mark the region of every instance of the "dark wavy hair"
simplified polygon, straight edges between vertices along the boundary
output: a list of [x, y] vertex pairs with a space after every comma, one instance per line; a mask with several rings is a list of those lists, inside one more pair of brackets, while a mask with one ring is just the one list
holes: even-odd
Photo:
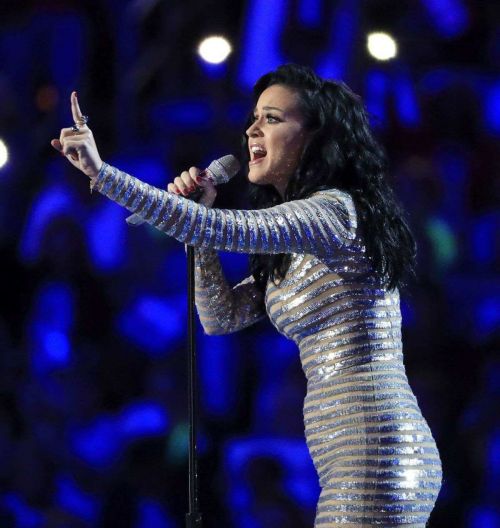
[[[322, 79], [310, 68], [294, 64], [286, 64], [261, 77], [254, 86], [253, 97], [256, 104], [262, 92], [272, 85], [281, 85], [294, 91], [298, 95], [307, 130], [311, 130], [311, 137], [303, 152], [296, 171], [290, 178], [284, 193], [284, 201], [273, 185], [260, 185], [249, 182], [249, 195], [251, 206], [255, 209], [271, 207], [282, 202], [305, 198], [317, 191], [332, 188], [344, 190], [352, 196], [358, 216], [358, 226], [362, 226], [365, 246], [374, 271], [389, 290], [405, 286], [406, 275], [415, 275], [416, 255], [416, 243], [405, 217], [404, 212], [386, 178], [387, 160], [385, 152], [374, 136], [369, 124], [368, 114], [361, 99], [343, 82]], [[274, 281], [283, 279], [291, 261], [291, 254], [251, 254], [250, 259], [250, 269], [258, 286], [264, 289], [269, 278]], [[242, 142], [244, 159], [249, 160], [248, 139], [244, 134]], [[253, 121], [253, 113], [248, 118], [247, 129]]]

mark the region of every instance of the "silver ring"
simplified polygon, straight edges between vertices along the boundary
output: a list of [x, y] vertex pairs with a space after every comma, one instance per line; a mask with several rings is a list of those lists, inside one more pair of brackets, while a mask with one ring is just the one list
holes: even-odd
[[78, 133], [80, 130], [80, 129], [79, 125], [75, 123], [71, 128], [71, 129], [74, 133]]
[[81, 119], [78, 119], [77, 124], [81, 126], [85, 126], [88, 122], [89, 119], [87, 115], [83, 115], [79, 118]]

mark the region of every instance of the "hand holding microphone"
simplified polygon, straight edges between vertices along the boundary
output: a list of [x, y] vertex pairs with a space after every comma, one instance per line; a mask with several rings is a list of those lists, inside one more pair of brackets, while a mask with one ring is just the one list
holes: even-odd
[[[211, 162], [208, 168], [202, 171], [196, 167], [192, 167], [187, 171], [182, 172], [180, 176], [176, 177], [172, 183], [168, 184], [167, 191], [172, 193], [179, 194], [189, 199], [211, 207], [216, 197], [217, 192], [215, 186], [229, 181], [240, 170], [240, 164], [234, 155], [227, 155]], [[145, 221], [138, 215], [134, 214], [126, 218], [127, 223], [134, 226], [143, 224]]]
[[184, 171], [180, 176], [175, 178], [173, 183], [167, 185], [167, 191], [181, 194], [190, 199], [196, 201], [201, 197], [198, 202], [211, 207], [216, 196], [216, 191], [215, 186], [229, 181], [240, 169], [240, 165], [237, 159], [232, 155], [227, 155], [211, 162], [209, 166], [205, 170], [201, 171], [195, 167], [191, 167], [188, 171]]
[[179, 176], [175, 178], [173, 182], [168, 184], [167, 188], [168, 192], [174, 193], [196, 201], [207, 206], [211, 206], [215, 199], [217, 192], [214, 184], [204, 175], [205, 171], [192, 166], [188, 171], [183, 171]]

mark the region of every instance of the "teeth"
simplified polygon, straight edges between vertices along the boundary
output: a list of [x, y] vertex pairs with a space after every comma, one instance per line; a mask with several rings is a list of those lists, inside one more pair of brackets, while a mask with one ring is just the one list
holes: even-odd
[[252, 153], [266, 153], [266, 150], [262, 147], [257, 145], [253, 145], [251, 148]]

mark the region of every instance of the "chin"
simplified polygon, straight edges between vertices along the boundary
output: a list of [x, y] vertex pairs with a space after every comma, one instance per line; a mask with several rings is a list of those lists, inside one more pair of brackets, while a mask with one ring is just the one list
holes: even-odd
[[255, 174], [254, 172], [250, 171], [248, 174], [248, 179], [251, 183], [259, 185], [266, 185], [268, 182], [265, 181], [265, 175], [260, 174], [260, 175]]

